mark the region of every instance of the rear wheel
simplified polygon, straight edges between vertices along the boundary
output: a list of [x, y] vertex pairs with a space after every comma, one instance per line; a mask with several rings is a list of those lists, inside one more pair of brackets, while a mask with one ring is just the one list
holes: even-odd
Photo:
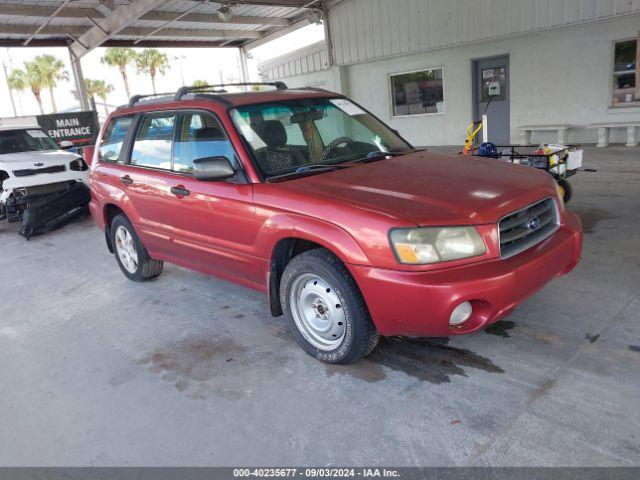
[[113, 220], [110, 227], [111, 240], [117, 262], [124, 275], [131, 280], [141, 282], [159, 276], [163, 269], [163, 262], [150, 257], [147, 251], [140, 241], [133, 227], [127, 218], [122, 215], [117, 215]]
[[364, 300], [357, 285], [344, 265], [331, 253], [323, 249], [314, 249], [294, 257], [286, 268], [281, 281], [281, 300], [290, 329], [299, 345], [308, 353], [320, 360], [330, 363], [353, 363], [370, 353], [376, 346], [379, 338], [370, 317]]
[[569, 202], [571, 200], [573, 193], [573, 189], [571, 185], [568, 180], [564, 179], [562, 179], [558, 181], [558, 185], [563, 198], [565, 204]]

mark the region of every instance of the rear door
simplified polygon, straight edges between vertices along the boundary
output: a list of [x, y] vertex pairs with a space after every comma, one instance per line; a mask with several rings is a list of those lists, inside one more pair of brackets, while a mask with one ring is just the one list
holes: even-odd
[[169, 193], [175, 175], [172, 171], [172, 154], [175, 126], [178, 114], [174, 111], [168, 112], [154, 112], [141, 114], [136, 119], [136, 129], [132, 140], [129, 160], [123, 167], [119, 180], [139, 217], [138, 222], [134, 225], [146, 248], [153, 253], [158, 253], [164, 256], [171, 254], [172, 223], [171, 210], [167, 208], [169, 202], [174, 201], [174, 197]]

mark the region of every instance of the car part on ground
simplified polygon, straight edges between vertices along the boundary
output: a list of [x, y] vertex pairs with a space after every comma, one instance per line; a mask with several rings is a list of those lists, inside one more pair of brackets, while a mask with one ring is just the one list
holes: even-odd
[[34, 235], [44, 233], [58, 227], [79, 216], [86, 211], [91, 198], [89, 190], [83, 183], [73, 183], [68, 188], [35, 201], [31, 200], [26, 200], [26, 207], [22, 215], [22, 226], [18, 232], [28, 240]]

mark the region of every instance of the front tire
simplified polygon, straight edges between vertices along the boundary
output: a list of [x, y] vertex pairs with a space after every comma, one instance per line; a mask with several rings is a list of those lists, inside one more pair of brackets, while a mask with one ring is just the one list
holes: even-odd
[[287, 323], [297, 342], [305, 352], [326, 363], [347, 364], [356, 362], [370, 353], [377, 344], [379, 337], [372, 322], [364, 299], [355, 281], [341, 261], [327, 250], [321, 249], [314, 249], [294, 257], [285, 269], [280, 285], [280, 297]]
[[163, 269], [163, 262], [150, 257], [146, 249], [140, 241], [133, 227], [127, 218], [122, 215], [117, 215], [113, 220], [110, 227], [111, 243], [117, 263], [125, 276], [132, 281], [140, 282], [154, 278], [160, 275]]

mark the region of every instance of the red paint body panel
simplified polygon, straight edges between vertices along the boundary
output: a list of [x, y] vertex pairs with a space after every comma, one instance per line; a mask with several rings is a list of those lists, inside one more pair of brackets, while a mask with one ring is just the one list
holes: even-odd
[[[208, 100], [193, 100], [142, 105], [117, 111], [115, 115], [162, 110], [208, 110], [221, 120], [247, 176], [247, 183], [202, 182], [185, 175], [121, 164], [97, 162], [97, 151], [91, 168], [92, 214], [98, 226], [104, 230], [106, 210], [111, 204], [122, 210], [131, 221], [151, 256], [208, 274], [215, 275], [258, 290], [267, 291], [272, 254], [279, 240], [290, 238], [310, 240], [332, 251], [345, 263], [359, 285], [380, 334], [444, 336], [470, 332], [494, 322], [555, 277], [571, 270], [580, 258], [582, 235], [579, 220], [558, 203], [562, 227], [547, 240], [507, 260], [500, 259], [497, 225], [500, 218], [546, 197], [558, 198], [554, 181], [546, 172], [492, 160], [438, 154], [425, 151], [303, 178], [273, 183], [262, 183], [242, 140], [228, 115], [231, 106], [299, 98], [331, 97], [335, 94], [291, 90], [221, 96], [225, 103]], [[488, 246], [483, 256], [443, 263], [417, 266], [398, 264], [388, 239], [389, 230], [400, 227], [474, 225]], [[466, 299], [475, 305], [473, 317], [457, 330], [447, 324], [452, 309]], [[192, 193], [187, 197], [177, 197], [169, 192], [172, 187], [186, 188]], [[124, 186], [119, 179], [126, 175], [134, 182]]]
[[[379, 332], [384, 335], [448, 336], [474, 331], [497, 321], [555, 277], [570, 272], [579, 261], [582, 241], [580, 221], [574, 213], [567, 213], [565, 225], [551, 237], [531, 249], [506, 260], [497, 259], [471, 265], [428, 272], [408, 272], [350, 265], [349, 269], [360, 287]], [[454, 308], [463, 301], [470, 301], [474, 306], [474, 314], [460, 329], [450, 327], [448, 320]]]

